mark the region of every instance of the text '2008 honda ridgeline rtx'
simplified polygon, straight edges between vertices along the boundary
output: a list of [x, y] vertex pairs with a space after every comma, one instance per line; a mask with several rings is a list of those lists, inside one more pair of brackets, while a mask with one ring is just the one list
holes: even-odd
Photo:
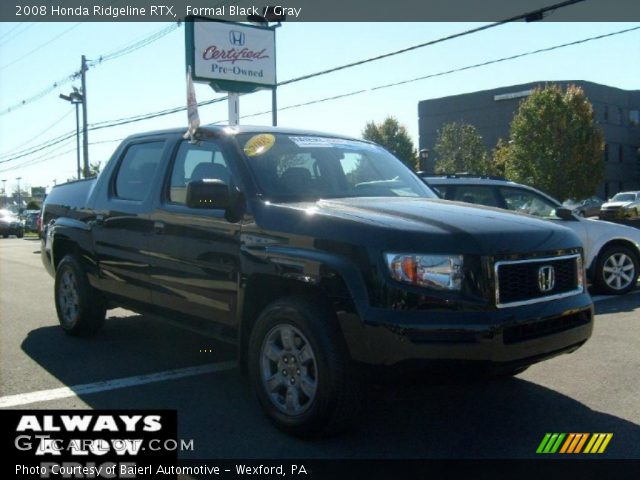
[[486, 366], [514, 375], [533, 363], [578, 349], [592, 334], [593, 307], [585, 285], [580, 242], [571, 231], [544, 221], [493, 209], [439, 200], [417, 176], [383, 148], [368, 142], [313, 132], [263, 127], [206, 127], [188, 142], [177, 129], [140, 134], [124, 139], [99, 177], [53, 187], [43, 207], [44, 243], [43, 262], [55, 279], [55, 301], [61, 327], [71, 335], [94, 335], [103, 324], [106, 310], [117, 306], [195, 324], [238, 346], [240, 364], [247, 371], [263, 410], [278, 427], [298, 436], [324, 434], [343, 429], [355, 415], [362, 391], [356, 369], [365, 364], [401, 367], [409, 362], [443, 361]]

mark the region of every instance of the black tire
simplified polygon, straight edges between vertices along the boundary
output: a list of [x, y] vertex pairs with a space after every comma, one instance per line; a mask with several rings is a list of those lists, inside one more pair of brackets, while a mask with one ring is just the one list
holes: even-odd
[[66, 255], [57, 266], [54, 291], [56, 309], [60, 325], [66, 333], [73, 336], [84, 337], [92, 336], [99, 331], [104, 322], [106, 314], [105, 302], [100, 294], [92, 288], [87, 279], [86, 274], [78, 258], [73, 255]]
[[594, 285], [599, 293], [611, 295], [619, 295], [626, 294], [636, 286], [639, 272], [640, 272], [640, 261], [636, 252], [623, 245], [614, 245], [603, 250], [599, 255], [596, 264], [594, 275]]
[[[276, 427], [290, 434], [304, 438], [328, 436], [352, 427], [360, 409], [361, 390], [360, 377], [354, 371], [355, 367], [349, 355], [334, 313], [319, 299], [311, 297], [288, 297], [274, 302], [264, 309], [253, 328], [249, 343], [248, 362], [250, 379], [262, 409]], [[270, 376], [274, 379], [272, 388], [268, 390], [266, 378]], [[290, 349], [286, 347], [284, 338], [288, 336]], [[270, 357], [264, 354], [268, 351], [272, 352]]]
[[6, 239], [7, 238], [10, 236], [7, 234], [3, 234], [2, 237]]

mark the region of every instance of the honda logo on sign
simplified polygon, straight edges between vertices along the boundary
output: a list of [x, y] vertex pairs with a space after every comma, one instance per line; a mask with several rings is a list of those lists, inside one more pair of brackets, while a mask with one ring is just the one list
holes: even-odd
[[232, 45], [239, 46], [243, 46], [245, 43], [245, 34], [242, 32], [235, 30], [231, 30], [229, 33], [229, 40]]
[[548, 292], [554, 289], [555, 283], [555, 271], [553, 267], [554, 266], [546, 265], [539, 268], [538, 273], [538, 287], [541, 292]]

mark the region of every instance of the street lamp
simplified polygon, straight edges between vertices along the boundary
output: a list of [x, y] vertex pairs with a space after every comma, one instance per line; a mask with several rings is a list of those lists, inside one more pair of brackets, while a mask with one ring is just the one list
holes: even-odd
[[419, 168], [422, 172], [429, 173], [433, 173], [433, 170], [428, 163], [428, 159], [430, 151], [428, 148], [424, 148], [419, 151]]
[[73, 91], [68, 95], [59, 94], [59, 98], [69, 102], [75, 106], [76, 120], [76, 134], [77, 156], [77, 178], [80, 179], [81, 177], [80, 150], [80, 136], [79, 113], [79, 106], [83, 101], [83, 96], [77, 88], [73, 87]]
[[[276, 13], [275, 6], [265, 6], [262, 11], [262, 15], [258, 15], [252, 14], [247, 16], [247, 21], [248, 21], [264, 28], [273, 28], [275, 34], [275, 29], [282, 26], [281, 22], [286, 20], [287, 14], [281, 9], [281, 13]], [[272, 89], [272, 126], [277, 126], [277, 85], [274, 85]], [[278, 23], [271, 27], [269, 27], [269, 22]]]
[[21, 205], [22, 203], [20, 185], [20, 179], [21, 181], [22, 177], [16, 177], [17, 182], [18, 194], [18, 215], [20, 215], [21, 211]]

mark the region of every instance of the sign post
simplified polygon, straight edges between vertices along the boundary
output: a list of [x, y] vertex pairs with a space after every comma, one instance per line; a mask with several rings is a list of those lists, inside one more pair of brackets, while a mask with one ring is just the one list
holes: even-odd
[[217, 92], [228, 92], [229, 125], [239, 125], [239, 95], [263, 89], [276, 89], [275, 29], [224, 21], [203, 17], [190, 16], [186, 18], [185, 26], [186, 42], [186, 66], [191, 69], [193, 81], [210, 85]]

